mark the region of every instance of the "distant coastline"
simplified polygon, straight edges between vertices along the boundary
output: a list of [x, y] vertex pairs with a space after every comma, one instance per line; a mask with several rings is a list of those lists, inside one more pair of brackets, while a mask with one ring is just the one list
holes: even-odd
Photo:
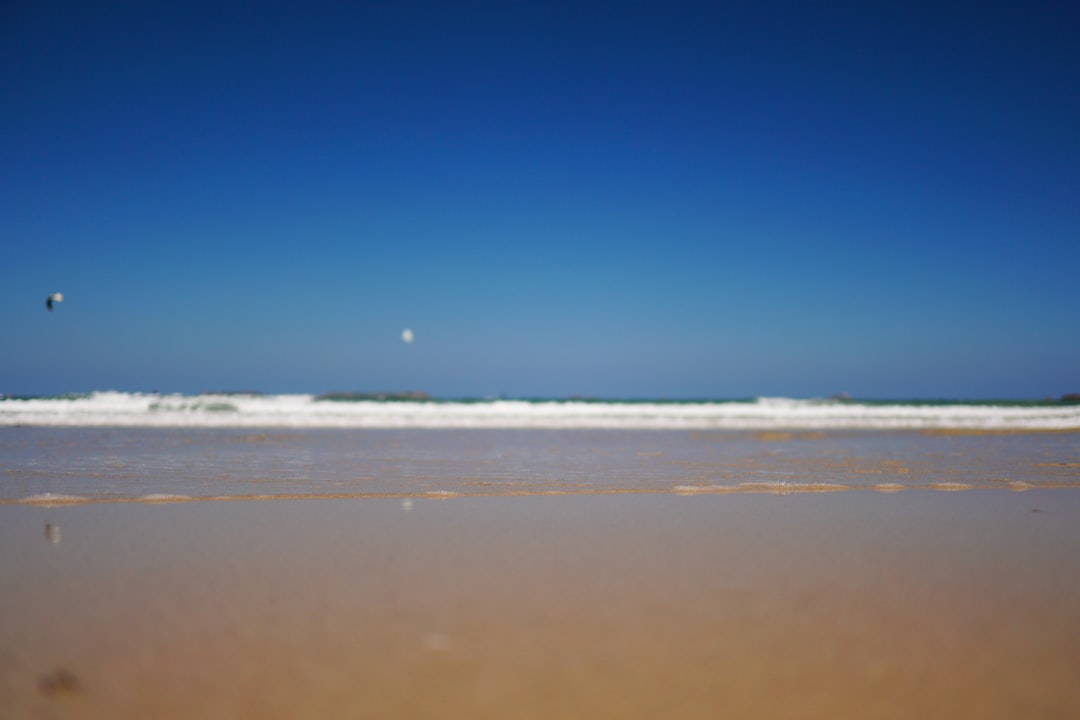
[[416, 391], [396, 392], [346, 392], [336, 391], [321, 393], [314, 398], [318, 401], [337, 401], [342, 402], [365, 401], [426, 401], [434, 399], [425, 392]]
[[317, 393], [301, 392], [274, 393], [251, 389], [243, 390], [207, 390], [191, 393], [172, 391], [123, 391], [110, 389], [81, 392], [67, 392], [54, 394], [16, 393], [0, 393], [0, 401], [53, 400], [83, 400], [105, 394], [125, 395], [134, 397], [237, 398], [269, 398], [291, 396], [311, 397], [318, 402], [419, 402], [446, 403], [480, 403], [506, 401], [533, 403], [636, 404], [676, 405], [681, 404], [729, 404], [780, 401], [794, 401], [819, 404], [845, 404], [875, 406], [891, 405], [914, 406], [946, 406], [955, 405], [1021, 407], [1051, 406], [1080, 404], [1080, 393], [1066, 393], [1058, 397], [1028, 398], [974, 398], [948, 397], [876, 398], [851, 396], [846, 393], [818, 397], [808, 396], [782, 396], [762, 395], [735, 397], [617, 397], [572, 395], [564, 396], [518, 396], [502, 394], [495, 396], [440, 396], [421, 391], [333, 391]]

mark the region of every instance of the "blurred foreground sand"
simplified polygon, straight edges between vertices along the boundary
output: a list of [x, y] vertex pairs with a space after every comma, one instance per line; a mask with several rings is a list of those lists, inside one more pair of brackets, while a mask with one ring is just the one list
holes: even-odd
[[980, 489], [956, 492], [695, 495], [647, 494], [596, 496], [211, 502], [161, 505], [0, 506], [0, 707], [5, 718], [321, 718], [332, 717], [441, 718], [814, 717], [949, 718], [1079, 717], [1080, 705], [1080, 489], [1043, 489], [1024, 492]]

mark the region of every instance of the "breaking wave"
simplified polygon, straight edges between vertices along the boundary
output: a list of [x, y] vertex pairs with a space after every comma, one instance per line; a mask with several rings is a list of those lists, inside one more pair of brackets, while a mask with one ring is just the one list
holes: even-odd
[[115, 427], [416, 428], [645, 429], [708, 430], [818, 429], [1009, 430], [1080, 430], [1080, 405], [1050, 402], [944, 402], [912, 401], [896, 402], [777, 398], [730, 401], [675, 402], [667, 401], [524, 400], [495, 400], [467, 401], [396, 399], [359, 399], [338, 403], [307, 394], [275, 395], [193, 395], [109, 392], [35, 398], [0, 397], [0, 426]]

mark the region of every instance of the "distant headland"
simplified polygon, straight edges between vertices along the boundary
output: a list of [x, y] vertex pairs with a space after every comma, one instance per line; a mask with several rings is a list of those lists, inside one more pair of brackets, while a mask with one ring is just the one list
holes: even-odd
[[315, 400], [322, 401], [341, 401], [345, 402], [364, 401], [423, 401], [430, 400], [431, 396], [424, 392], [418, 391], [407, 391], [405, 392], [329, 392], [318, 395]]

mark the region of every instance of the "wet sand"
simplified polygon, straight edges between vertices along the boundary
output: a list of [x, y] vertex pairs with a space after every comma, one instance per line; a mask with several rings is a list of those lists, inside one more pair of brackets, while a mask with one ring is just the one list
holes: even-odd
[[565, 494], [778, 492], [787, 493], [853, 490], [1080, 487], [1080, 432], [998, 433], [932, 433], [907, 431], [757, 432], [736, 431], [710, 432], [587, 430], [292, 430], [77, 428], [7, 428], [0, 432], [0, 504], [37, 501], [123, 502], [172, 499], [358, 498], [437, 496], [523, 496]]
[[0, 707], [9, 718], [320, 718], [331, 717], [455, 718], [760, 717], [990, 718], [1080, 717], [1080, 488], [1001, 490], [733, 494], [650, 492], [604, 495], [252, 501], [163, 504], [0, 505]]

